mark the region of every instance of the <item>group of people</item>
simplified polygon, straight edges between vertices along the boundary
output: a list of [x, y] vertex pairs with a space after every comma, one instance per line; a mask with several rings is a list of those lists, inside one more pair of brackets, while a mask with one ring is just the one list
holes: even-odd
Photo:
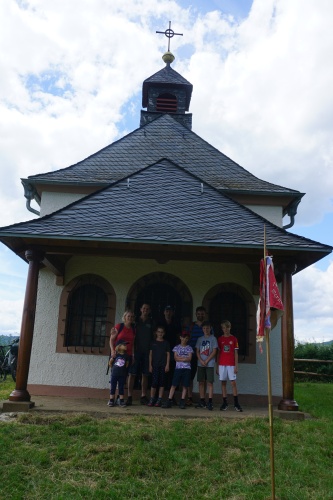
[[[118, 390], [120, 406], [131, 406], [134, 382], [137, 375], [141, 373], [141, 394], [140, 403], [144, 405], [169, 408], [176, 404], [175, 393], [178, 386], [181, 390], [181, 398], [178, 406], [183, 409], [194, 404], [193, 397], [193, 380], [197, 374], [200, 400], [195, 407], [213, 410], [213, 393], [215, 373], [215, 365], [217, 361], [216, 373], [222, 384], [222, 394], [223, 400], [220, 410], [224, 411], [228, 409], [227, 390], [227, 379], [231, 381], [235, 411], [243, 411], [239, 403], [236, 381], [238, 369], [238, 341], [231, 333], [231, 323], [227, 320], [222, 321], [221, 326], [223, 334], [217, 339], [214, 334], [211, 323], [206, 320], [206, 310], [202, 305], [196, 308], [196, 321], [184, 328], [175, 320], [173, 306], [165, 306], [163, 318], [157, 324], [152, 320], [150, 305], [145, 303], [140, 307], [140, 316], [136, 322], [134, 312], [126, 311], [123, 316], [123, 322], [116, 325], [111, 329], [110, 346], [111, 351], [109, 365], [111, 366], [110, 397], [108, 404], [112, 408], [116, 403], [116, 394]], [[128, 376], [128, 393], [127, 400], [124, 399], [124, 389], [127, 376]], [[149, 375], [151, 375], [150, 399], [147, 396]], [[168, 399], [164, 404], [163, 399], [165, 389], [169, 390]], [[205, 399], [208, 390], [208, 403]]]

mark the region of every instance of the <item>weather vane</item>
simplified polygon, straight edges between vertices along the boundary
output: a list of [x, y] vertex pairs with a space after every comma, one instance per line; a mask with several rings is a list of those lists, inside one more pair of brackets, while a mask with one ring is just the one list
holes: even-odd
[[171, 21], [169, 21], [169, 28], [164, 31], [165, 32], [160, 31], [156, 31], [156, 33], [163, 34], [168, 38], [168, 53], [170, 50], [170, 39], [176, 35], [183, 36], [183, 34], [177, 33], [174, 32], [171, 28]]

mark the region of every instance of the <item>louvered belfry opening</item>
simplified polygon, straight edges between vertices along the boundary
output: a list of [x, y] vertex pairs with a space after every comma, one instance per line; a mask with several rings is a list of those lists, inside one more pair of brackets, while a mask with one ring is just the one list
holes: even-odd
[[177, 111], [177, 97], [169, 93], [163, 93], [165, 94], [161, 94], [157, 97], [156, 106], [156, 112], [172, 113], [176, 113]]

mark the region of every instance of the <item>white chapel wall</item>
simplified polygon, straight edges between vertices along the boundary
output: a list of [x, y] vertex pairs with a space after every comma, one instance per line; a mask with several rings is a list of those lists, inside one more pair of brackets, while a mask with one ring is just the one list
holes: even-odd
[[280, 206], [273, 206], [253, 205], [244, 205], [248, 208], [254, 212], [280, 227], [282, 227], [282, 222], [283, 216], [282, 207]]
[[43, 191], [42, 195], [40, 211], [40, 215], [43, 216], [47, 215], [56, 211], [86, 196], [86, 194], [78, 193], [67, 193]]
[[[241, 285], [252, 293], [252, 278], [250, 270], [245, 265], [216, 263], [171, 261], [166, 264], [158, 264], [155, 260], [115, 258], [74, 257], [67, 263], [65, 282], [67, 283], [80, 274], [92, 273], [102, 276], [110, 282], [116, 292], [116, 322], [121, 321], [127, 295], [132, 285], [145, 275], [154, 272], [163, 272], [175, 275], [187, 285], [193, 297], [193, 316], [197, 305], [201, 305], [204, 296], [215, 285], [225, 282], [231, 282]], [[109, 378], [106, 374], [107, 356], [56, 353], [59, 301], [63, 287], [55, 285], [55, 276], [44, 268], [40, 273], [37, 307], [32, 354], [29, 375], [29, 384], [39, 384], [61, 386], [71, 386], [104, 389], [109, 387]], [[259, 354], [257, 346], [256, 364], [240, 364], [238, 379], [238, 388], [240, 393], [263, 395], [267, 393], [266, 356]], [[282, 387], [281, 370], [281, 336], [280, 322], [271, 335], [272, 367], [272, 389], [273, 395], [281, 396]], [[220, 383], [215, 381], [215, 392], [220, 393]]]

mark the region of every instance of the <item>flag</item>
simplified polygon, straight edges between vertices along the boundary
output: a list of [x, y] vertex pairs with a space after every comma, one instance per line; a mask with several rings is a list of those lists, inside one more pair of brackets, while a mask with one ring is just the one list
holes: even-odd
[[283, 304], [280, 295], [274, 272], [273, 260], [271, 256], [268, 256], [261, 260], [260, 265], [260, 295], [257, 313], [257, 340], [260, 344], [259, 345], [260, 352], [262, 352], [262, 343], [267, 332], [271, 330], [272, 326], [271, 321], [271, 311], [276, 310], [279, 318], [283, 313]]

